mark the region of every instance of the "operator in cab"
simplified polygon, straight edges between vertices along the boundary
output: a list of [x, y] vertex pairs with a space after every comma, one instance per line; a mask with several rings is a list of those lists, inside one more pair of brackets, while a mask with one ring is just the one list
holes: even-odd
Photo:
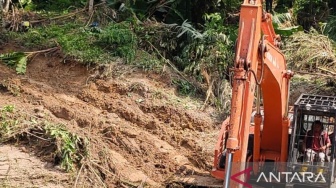
[[324, 164], [326, 157], [327, 152], [327, 148], [331, 146], [331, 142], [327, 131], [324, 130], [324, 127], [322, 122], [318, 120], [317, 120], [312, 123], [312, 125], [311, 130], [308, 131], [304, 139], [303, 146], [303, 148], [305, 152], [305, 161], [306, 163], [315, 162], [319, 162], [320, 164], [321, 165], [325, 165]]

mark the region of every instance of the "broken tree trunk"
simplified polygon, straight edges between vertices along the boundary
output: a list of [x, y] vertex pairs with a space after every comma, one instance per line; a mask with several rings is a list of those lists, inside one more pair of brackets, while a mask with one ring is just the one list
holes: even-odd
[[3, 4], [1, 0], [0, 2], [0, 32], [2, 32], [3, 28]]
[[89, 13], [90, 15], [93, 11], [94, 0], [89, 0]]

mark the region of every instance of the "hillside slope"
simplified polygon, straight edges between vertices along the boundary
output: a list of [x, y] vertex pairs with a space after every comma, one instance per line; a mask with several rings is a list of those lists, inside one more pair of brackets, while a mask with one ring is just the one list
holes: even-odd
[[[174, 176], [182, 177], [193, 174], [208, 177], [212, 162], [213, 148], [217, 138], [220, 122], [216, 111], [210, 108], [205, 111], [200, 111], [203, 102], [187, 97], [179, 97], [171, 83], [170, 75], [166, 72], [158, 73], [143, 72], [120, 63], [91, 70], [75, 62], [65, 62], [55, 54], [51, 55], [38, 55], [32, 58], [29, 64], [25, 75], [17, 75], [15, 71], [1, 64], [0, 69], [1, 93], [0, 106], [4, 107], [9, 105], [14, 106], [15, 118], [20, 119], [20, 123], [15, 126], [25, 127], [24, 123], [38, 125], [45, 122], [56, 125], [64, 125], [69, 132], [87, 140], [88, 155], [84, 157], [77, 165], [77, 170], [66, 173], [60, 169], [55, 147], [56, 143], [43, 137], [37, 129], [26, 129], [0, 147], [0, 178], [4, 185], [8, 186], [43, 187], [71, 187], [75, 186], [94, 187], [133, 187], [144, 184], [154, 187], [167, 186]], [[20, 164], [18, 168], [13, 168], [8, 165], [13, 160]], [[7, 158], [13, 152], [17, 155], [27, 157]], [[9, 47], [4, 49], [1, 53], [11, 51]], [[31, 162], [21, 162], [26, 159]], [[100, 75], [106, 75], [103, 79]], [[39, 167], [33, 168], [34, 164]]]

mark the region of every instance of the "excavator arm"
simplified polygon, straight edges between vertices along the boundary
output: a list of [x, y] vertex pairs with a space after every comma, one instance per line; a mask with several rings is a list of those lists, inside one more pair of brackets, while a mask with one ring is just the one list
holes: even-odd
[[[232, 188], [240, 186], [238, 182], [230, 181], [231, 175], [236, 174], [245, 169], [248, 143], [248, 139], [251, 132], [251, 127], [250, 120], [256, 92], [257, 94], [257, 113], [254, 118], [255, 123], [253, 132], [254, 136], [254, 140], [253, 153], [252, 157], [254, 162], [262, 161], [267, 159], [281, 162], [285, 162], [287, 158], [288, 137], [289, 121], [287, 117], [288, 109], [288, 103], [289, 81], [293, 74], [286, 69], [286, 63], [284, 55], [279, 51], [280, 41], [280, 36], [276, 35], [272, 23], [272, 18], [271, 14], [264, 12], [262, 6], [263, 0], [244, 0], [240, 13], [239, 30], [236, 48], [236, 55], [233, 70], [233, 81], [230, 118], [223, 123], [216, 148], [215, 155], [214, 169], [211, 174], [218, 178], [224, 179], [224, 186]], [[225, 170], [218, 167], [218, 162], [224, 148], [226, 149], [226, 159]], [[264, 118], [262, 124], [262, 117], [260, 113], [260, 99], [261, 95], [263, 100]], [[244, 182], [244, 178], [242, 175], [240, 181]]]

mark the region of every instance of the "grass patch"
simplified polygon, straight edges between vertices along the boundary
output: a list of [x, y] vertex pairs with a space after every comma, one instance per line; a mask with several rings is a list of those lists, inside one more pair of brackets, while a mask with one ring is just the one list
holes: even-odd
[[58, 46], [60, 47], [65, 56], [69, 57], [81, 62], [91, 64], [100, 64], [109, 63], [117, 57], [125, 58], [127, 62], [131, 62], [135, 57], [137, 44], [137, 40], [136, 36], [133, 32], [130, 23], [126, 22], [119, 23], [111, 23], [104, 28], [101, 29], [97, 28], [85, 27], [80, 23], [69, 23], [62, 25], [50, 25], [47, 27], [41, 27], [29, 29], [29, 31], [22, 33], [11, 32], [7, 33], [7, 40], [14, 40], [20, 43], [24, 47], [28, 48], [43, 49]]
[[163, 62], [159, 60], [156, 56], [156, 55], [151, 54], [143, 50], [138, 50], [137, 53], [136, 57], [137, 57], [132, 64], [133, 64], [137, 67], [142, 69], [146, 71], [153, 70], [155, 71], [156, 70], [162, 69], [163, 63]]

